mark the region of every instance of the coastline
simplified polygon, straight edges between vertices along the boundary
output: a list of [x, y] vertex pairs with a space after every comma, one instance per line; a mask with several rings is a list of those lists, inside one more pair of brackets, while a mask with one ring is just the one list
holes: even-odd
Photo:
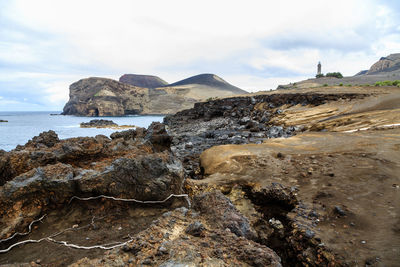
[[[341, 266], [370, 260], [372, 248], [382, 263], [389, 265], [397, 261], [397, 251], [388, 249], [397, 241], [392, 232], [397, 226], [398, 217], [387, 212], [399, 204], [398, 166], [394, 163], [400, 160], [396, 146], [400, 139], [400, 128], [382, 126], [395, 125], [400, 118], [400, 108], [395, 100], [400, 98], [400, 90], [391, 88], [353, 88], [346, 91], [341, 88], [329, 87], [317, 92], [281, 91], [244, 97], [226, 98], [200, 103], [193, 108], [170, 115], [146, 128], [141, 127], [114, 133], [109, 137], [102, 135], [61, 139], [54, 131], [43, 132], [12, 152], [0, 152], [2, 179], [0, 189], [0, 225], [8, 225], [0, 229], [0, 239], [11, 238], [13, 234], [26, 232], [28, 225], [46, 215], [32, 234], [39, 231], [46, 241], [20, 246], [12, 238], [0, 249], [7, 250], [10, 245], [17, 245], [0, 256], [0, 263], [23, 256], [26, 261], [36, 260], [35, 249], [50, 250], [49, 256], [40, 254], [41, 263], [53, 263], [65, 260], [73, 266], [108, 264], [118, 261], [128, 264], [130, 260], [143, 264], [160, 265], [166, 262], [200, 264], [204, 259], [229, 265], [242, 264], [268, 266], [295, 266], [301, 264], [313, 264], [324, 266], [333, 263]], [[83, 247], [102, 247], [89, 259]], [[77, 254], [68, 254], [68, 243], [76, 246]], [[108, 254], [103, 253], [111, 242], [117, 247]], [[52, 238], [52, 234], [64, 231], [72, 233]], [[48, 243], [58, 243], [57, 253]], [[71, 231], [62, 225], [74, 225]], [[381, 103], [386, 103], [385, 109], [380, 109]], [[380, 171], [385, 168], [385, 178]], [[203, 253], [194, 255], [193, 250]]]

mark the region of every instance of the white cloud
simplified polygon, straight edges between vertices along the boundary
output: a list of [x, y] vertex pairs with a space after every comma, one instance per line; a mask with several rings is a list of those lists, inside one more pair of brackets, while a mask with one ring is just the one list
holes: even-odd
[[[155, 74], [171, 82], [205, 71], [199, 65], [215, 66], [212, 70], [235, 85], [244, 88], [274, 88], [278, 85], [314, 75], [317, 62], [321, 59], [324, 72], [339, 71], [348, 76], [367, 68], [380, 57], [400, 50], [399, 19], [394, 10], [378, 0], [352, 0], [322, 1], [316, 0], [294, 1], [286, 0], [278, 1], [250, 0], [245, 2], [236, 0], [202, 1], [168, 0], [149, 1], [117, 0], [113, 1], [97, 0], [35, 0], [15, 0], [2, 7], [1, 17], [18, 26], [16, 30], [4, 27], [0, 31], [0, 63], [29, 65], [29, 70], [19, 69], [8, 74], [0, 73], [0, 81], [12, 82], [21, 78], [34, 81], [40, 87], [46, 101], [59, 105], [67, 99], [69, 83], [87, 76], [109, 76], [117, 79], [120, 74], [127, 73]], [[23, 29], [41, 33], [33, 39]], [[233, 67], [232, 62], [239, 66]]]

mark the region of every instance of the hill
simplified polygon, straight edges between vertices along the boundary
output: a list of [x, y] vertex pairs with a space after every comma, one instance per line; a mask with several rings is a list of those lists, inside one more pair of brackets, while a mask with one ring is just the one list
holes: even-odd
[[129, 74], [125, 74], [119, 78], [119, 82], [120, 82], [140, 87], [151, 88], [161, 87], [167, 85], [168, 83], [162, 79], [156, 76], [148, 75]]
[[201, 74], [199, 75], [193, 76], [188, 78], [168, 85], [168, 87], [187, 86], [193, 85], [193, 84], [206, 86], [212, 88], [217, 88], [220, 90], [228, 91], [233, 93], [242, 94], [247, 93], [247, 92], [237, 87], [230, 84], [218, 76], [213, 74]]

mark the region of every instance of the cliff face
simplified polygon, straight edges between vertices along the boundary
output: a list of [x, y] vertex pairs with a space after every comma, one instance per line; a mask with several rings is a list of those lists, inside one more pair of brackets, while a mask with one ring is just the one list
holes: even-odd
[[97, 116], [115, 116], [141, 113], [146, 109], [146, 105], [149, 101], [149, 89], [137, 87], [115, 81], [110, 79], [93, 77], [93, 78], [82, 79], [74, 83], [70, 86], [70, 99], [63, 109], [63, 115]]
[[376, 74], [380, 72], [385, 72], [400, 71], [400, 53], [395, 53], [397, 54], [392, 54], [386, 57], [382, 57], [379, 61], [373, 64], [366, 74], [368, 75], [371, 74]]
[[[119, 79], [126, 82], [119, 82], [111, 79], [101, 78], [87, 78], [74, 83], [70, 87], [70, 99], [64, 108], [62, 115], [97, 116], [118, 116], [138, 114], [172, 114], [184, 109], [192, 108], [194, 103], [215, 97], [223, 97], [246, 93], [247, 92], [231, 85], [215, 75], [200, 75], [193, 79], [190, 78], [177, 83], [161, 87], [152, 88], [158, 84], [163, 84], [164, 81], [155, 76], [139, 75], [124, 75]], [[139, 84], [148, 86], [147, 88], [143, 87], [139, 87], [126, 83], [130, 81], [134, 84]]]

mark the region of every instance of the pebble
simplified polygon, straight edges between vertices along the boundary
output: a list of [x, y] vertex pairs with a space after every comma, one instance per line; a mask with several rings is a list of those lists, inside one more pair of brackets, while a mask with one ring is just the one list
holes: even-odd
[[345, 216], [346, 214], [346, 212], [339, 206], [335, 206], [334, 209], [334, 211], [338, 214], [342, 216]]
[[204, 225], [200, 222], [199, 221], [195, 221], [195, 222], [191, 224], [186, 228], [185, 232], [193, 236], [201, 236], [205, 229]]
[[305, 232], [305, 236], [310, 239], [314, 237], [315, 236], [315, 232], [311, 230], [307, 229]]
[[146, 265], [150, 265], [152, 262], [152, 260], [148, 258], [146, 258], [146, 259], [142, 261], [142, 264]]
[[160, 253], [164, 254], [168, 254], [168, 250], [163, 246], [160, 246], [158, 250]]
[[280, 230], [284, 228], [282, 223], [278, 220], [274, 218], [273, 218], [269, 219], [269, 221], [270, 225], [276, 229]]
[[280, 152], [277, 153], [277, 158], [283, 159], [285, 157], [284, 154], [283, 154]]

